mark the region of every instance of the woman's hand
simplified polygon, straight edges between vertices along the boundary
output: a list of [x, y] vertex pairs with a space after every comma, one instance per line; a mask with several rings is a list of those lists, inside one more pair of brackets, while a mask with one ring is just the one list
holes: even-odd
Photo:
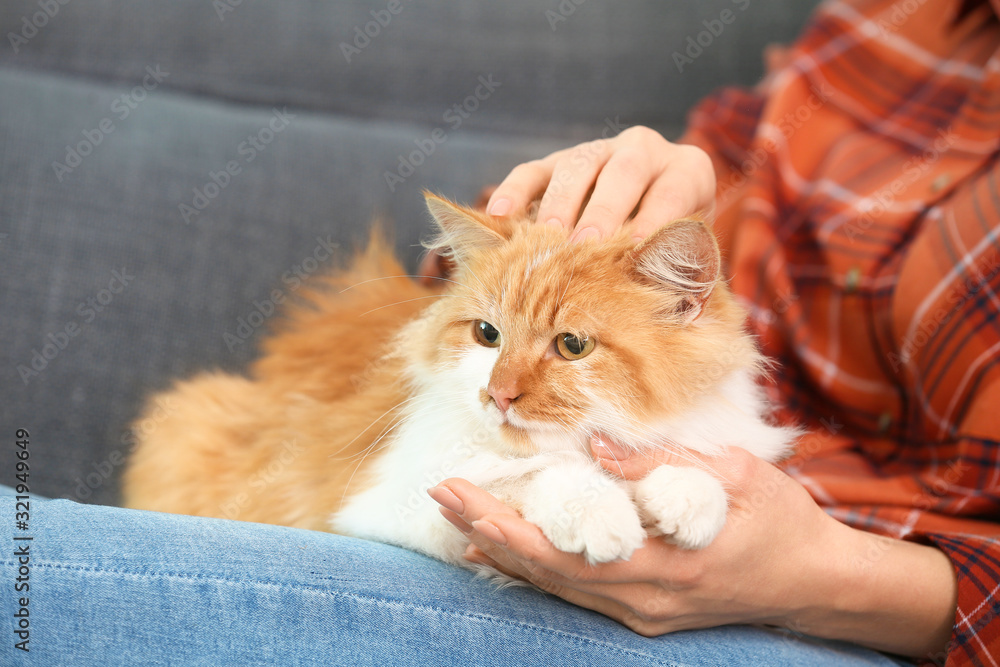
[[626, 223], [636, 239], [644, 238], [666, 223], [699, 212], [709, 213], [713, 207], [716, 190], [716, 180], [712, 162], [706, 153], [697, 147], [671, 143], [654, 130], [641, 126], [629, 127], [613, 138], [596, 140], [553, 153], [546, 157], [517, 166], [491, 194], [485, 211], [493, 215], [504, 216], [513, 211], [526, 209], [531, 202], [541, 197], [536, 221], [575, 229], [572, 240], [605, 239]]
[[[575, 241], [606, 238], [626, 224], [636, 240], [643, 239], [665, 223], [697, 213], [709, 215], [714, 208], [716, 181], [712, 161], [705, 152], [694, 146], [670, 143], [654, 130], [634, 125], [610, 139], [597, 139], [515, 167], [499, 186], [484, 188], [477, 206], [500, 218], [516, 211], [526, 211], [531, 203], [540, 198], [536, 221], [575, 229], [571, 238]], [[433, 251], [423, 258], [419, 271], [425, 283], [447, 275], [449, 269]]]
[[[721, 457], [700, 457], [702, 464], [724, 482], [731, 497], [726, 527], [709, 546], [696, 552], [680, 549], [661, 538], [651, 538], [629, 560], [589, 566], [580, 555], [557, 551], [538, 529], [490, 495], [463, 480], [449, 479], [429, 492], [442, 506], [442, 514], [473, 541], [465, 558], [531, 582], [543, 590], [616, 619], [640, 634], [654, 636], [674, 631], [736, 623], [762, 623], [782, 626], [798, 633], [848, 640], [882, 650], [916, 656], [940, 650], [950, 635], [955, 606], [955, 578], [947, 558], [937, 549], [867, 534], [838, 523], [823, 512], [799, 483], [745, 450], [733, 448]], [[635, 481], [660, 464], [691, 465], [665, 451], [646, 458], [595, 440], [594, 455], [607, 471]]]

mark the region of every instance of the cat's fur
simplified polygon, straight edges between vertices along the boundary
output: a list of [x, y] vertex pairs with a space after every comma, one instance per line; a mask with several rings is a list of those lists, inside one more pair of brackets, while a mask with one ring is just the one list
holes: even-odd
[[[444, 291], [417, 285], [377, 242], [348, 269], [308, 295], [307, 303], [288, 308], [282, 329], [268, 339], [249, 377], [218, 373], [201, 375], [172, 388], [170, 417], [140, 438], [125, 475], [125, 502], [130, 507], [279, 524], [334, 532], [398, 544], [459, 564], [468, 540], [443, 519], [425, 490], [448, 477], [463, 477], [493, 493], [540, 527], [558, 549], [584, 554], [592, 563], [629, 557], [651, 530], [692, 549], [708, 545], [726, 521], [726, 495], [720, 482], [696, 466], [662, 466], [638, 484], [611, 478], [590, 459], [588, 437], [598, 431], [641, 453], [660, 446], [711, 454], [726, 445], [738, 445], [770, 461], [786, 454], [795, 432], [765, 423], [766, 406], [756, 384], [762, 361], [743, 325], [745, 316], [720, 277], [720, 255], [711, 232], [698, 220], [675, 221], [636, 246], [626, 230], [602, 243], [571, 244], [564, 230], [521, 220], [500, 220], [429, 195], [428, 203], [441, 231], [433, 246], [449, 253], [457, 268]], [[561, 356], [555, 338], [567, 333], [597, 341], [591, 354], [573, 361]], [[478, 343], [472, 327], [481, 319], [500, 331], [499, 348]]]

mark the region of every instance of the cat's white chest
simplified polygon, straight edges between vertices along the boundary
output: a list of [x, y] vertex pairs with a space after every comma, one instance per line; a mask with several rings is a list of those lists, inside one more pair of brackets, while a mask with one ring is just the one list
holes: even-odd
[[[355, 493], [330, 523], [341, 534], [399, 545], [460, 565], [469, 540], [444, 519], [426, 490], [449, 478], [458, 476], [488, 490], [517, 508], [525, 519], [537, 525], [557, 549], [584, 555], [592, 563], [628, 558], [647, 538], [644, 526], [686, 548], [702, 548], [712, 541], [726, 521], [727, 497], [718, 479], [696, 467], [661, 466], [637, 483], [609, 477], [585, 452], [585, 437], [549, 433], [534, 440], [540, 453], [530, 457], [504, 456], [497, 427], [481, 409], [455, 398], [455, 391], [429, 391], [413, 398], [407, 416], [391, 435], [391, 440], [371, 470], [370, 487]], [[706, 401], [687, 417], [660, 425], [658, 435], [683, 447], [708, 453], [724, 442], [745, 447], [768, 459], [785, 449], [796, 432], [767, 425], [760, 417], [759, 394], [748, 378], [734, 377], [729, 382], [722, 400]]]
[[417, 404], [411, 407], [410, 414], [391, 435], [391, 440], [371, 470], [373, 485], [353, 495], [340, 511], [332, 517], [331, 524], [337, 532], [363, 538], [395, 544], [423, 552], [456, 563], [468, 542], [439, 513], [437, 504], [427, 494], [428, 489], [451, 477], [462, 477], [481, 484], [493, 477], [501, 459], [490, 453], [486, 443], [497, 436], [495, 431], [468, 410], [433, 394], [415, 397]]

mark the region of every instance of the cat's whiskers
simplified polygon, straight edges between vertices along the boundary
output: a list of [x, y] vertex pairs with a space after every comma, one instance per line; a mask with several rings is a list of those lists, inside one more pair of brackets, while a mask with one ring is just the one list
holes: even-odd
[[[359, 459], [345, 485], [341, 498], [342, 507], [357, 473], [362, 467], [366, 459], [374, 453], [383, 439], [389, 436], [391, 432], [403, 423], [405, 419], [401, 417], [388, 425], [369, 445], [359, 452], [344, 460], [349, 461], [360, 455]], [[442, 400], [436, 400], [433, 404], [429, 404], [423, 408], [428, 410], [437, 409], [442, 405], [457, 404], [464, 402], [464, 396], [459, 392], [455, 392], [455, 396], [447, 397]], [[428, 397], [418, 394], [399, 403], [394, 409], [398, 409], [403, 404], [416, 399], [424, 399]], [[467, 411], [463, 411], [465, 415], [465, 420], [459, 423], [463, 426], [465, 421], [471, 421]], [[416, 412], [405, 417], [412, 417], [419, 414], [420, 407]]]
[[401, 422], [397, 421], [382, 432], [378, 438], [377, 438], [360, 452], [361, 456], [351, 473], [344, 488], [341, 498], [340, 505], [343, 506], [347, 497], [349, 490], [358, 471], [362, 468], [365, 461], [376, 449], [381, 440], [394, 430]]
[[442, 297], [459, 298], [472, 298], [465, 295], [450, 294], [446, 293], [442, 293], [440, 294], [428, 295], [399, 301], [383, 305], [361, 313], [358, 317], [363, 317], [377, 311], [399, 305], [420, 300], [442, 298]]
[[620, 462], [618, 458], [609, 452], [612, 459], [615, 463], [621, 476], [624, 478], [625, 474]]
[[[358, 455], [354, 454], [345, 458], [335, 458], [336, 454], [347, 449], [377, 423], [392, 412], [400, 410], [403, 406], [412, 401], [419, 399], [420, 395], [415, 395], [404, 399], [378, 416], [362, 430], [352, 439], [337, 450], [331, 453], [328, 458], [331, 460], [349, 461]], [[390, 425], [397, 423], [401, 418], [395, 417], [390, 421]]]
[[[338, 293], [341, 294], [357, 287], [370, 283], [385, 280], [389, 280], [403, 278], [418, 280], [425, 278], [425, 276], [413, 275], [406, 275], [402, 274], [400, 275], [386, 276], [382, 277], [367, 279], [351, 285], [340, 290]], [[442, 277], [436, 277], [435, 280], [460, 285], [462, 284], [457, 281]]]
[[[596, 406], [586, 409], [575, 406], [564, 406], [569, 410], [582, 415], [571, 423], [557, 415], [546, 415], [547, 419], [562, 424], [568, 433], [580, 431], [604, 432], [611, 424], [617, 435], [626, 437], [621, 444], [632, 450], [634, 455], [650, 461], [656, 461], [655, 449], [667, 449], [672, 456], [692, 466], [711, 472], [710, 467], [701, 459], [646, 423], [633, 419], [624, 421], [620, 412], [610, 406]], [[619, 460], [613, 458], [620, 473], [624, 476], [624, 471]], [[584, 427], [587, 421], [605, 425], [588, 428]], [[655, 447], [649, 447], [650, 443], [655, 443]]]
[[605, 323], [600, 319], [588, 311], [576, 304], [571, 303], [566, 306], [568, 311], [577, 311], [592, 322], [595, 330], [601, 330], [606, 328]]
[[[606, 427], [612, 425], [616, 435], [625, 436], [625, 441], [620, 443], [651, 462], [657, 460], [655, 454], [656, 449], [668, 451], [671, 456], [680, 462], [702, 470], [732, 485], [732, 481], [713, 468], [703, 457], [712, 455], [693, 451], [678, 442], [660, 428], [656, 428], [638, 419], [625, 417], [632, 411], [626, 406], [594, 400], [592, 408], [588, 410], [588, 414], [593, 416], [595, 422]], [[626, 395], [619, 392], [619, 398]], [[639, 400], [643, 397], [632, 396]], [[738, 407], [732, 404], [734, 409]]]
[[556, 305], [556, 312], [558, 312], [562, 307], [563, 302], [571, 282], [575, 274], [576, 262], [576, 257], [574, 254], [570, 272], [569, 277], [559, 298]]
[[[464, 260], [459, 254], [445, 250], [441, 255], [452, 260], [462, 273], [469, 275], [476, 282], [475, 286], [468, 284], [477, 293], [481, 293], [485, 292], [486, 284], [480, 279], [476, 273], [472, 271]], [[426, 246], [430, 250], [441, 250], [448, 247], [444, 244], [436, 246], [432, 245]], [[464, 281], [467, 285], [468, 281]]]
[[[415, 394], [404, 399], [384, 412], [375, 419], [356, 436], [337, 450], [329, 455], [330, 460], [349, 461], [358, 456], [361, 452], [342, 458], [336, 458], [336, 454], [347, 449], [377, 423], [392, 412], [402, 412], [410, 404], [428, 398], [420, 394]], [[397, 426], [407, 416], [400, 414], [392, 418], [387, 426], [382, 429], [376, 439], [381, 439], [387, 431]], [[447, 405], [451, 402], [458, 404], [464, 401], [464, 397], [456, 391], [456, 396], [448, 398], [437, 400], [434, 405]]]
[[627, 410], [618, 410], [616, 405], [596, 404], [586, 412], [595, 425], [593, 430], [605, 432], [623, 441], [619, 443], [633, 451], [633, 454], [652, 461], [656, 460], [655, 449], [667, 450], [674, 457], [697, 468], [712, 472], [707, 463], [689, 450], [676, 442], [667, 434], [638, 419], [623, 417]]

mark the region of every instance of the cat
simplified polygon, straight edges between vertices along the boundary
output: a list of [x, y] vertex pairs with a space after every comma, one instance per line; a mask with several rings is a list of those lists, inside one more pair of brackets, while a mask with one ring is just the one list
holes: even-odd
[[428, 246], [451, 260], [455, 269], [443, 287], [427, 287], [410, 279], [377, 236], [348, 270], [331, 276], [290, 308], [247, 377], [215, 372], [181, 382], [149, 406], [169, 399], [175, 408], [157, 428], [140, 435], [124, 476], [124, 500], [127, 507], [270, 523], [321, 530], [398, 545], [459, 565], [469, 540], [442, 517], [425, 490], [448, 477], [463, 477], [497, 496], [539, 527], [557, 549], [583, 555], [591, 564], [629, 558], [650, 534], [661, 535], [686, 549], [708, 546], [726, 522], [727, 495], [721, 482], [696, 464], [657, 467], [641, 482], [627, 482], [604, 473], [589, 455], [589, 436], [600, 432], [641, 454], [659, 446], [711, 455], [735, 444], [771, 462], [787, 454], [798, 432], [767, 423], [768, 407], [756, 382], [764, 365], [752, 337], [743, 329], [745, 314], [720, 276], [721, 259], [714, 235], [700, 219], [678, 219], [637, 244], [625, 229], [603, 242], [570, 243], [567, 230], [533, 223], [529, 214], [500, 219], [427, 193], [426, 202], [440, 233]]

